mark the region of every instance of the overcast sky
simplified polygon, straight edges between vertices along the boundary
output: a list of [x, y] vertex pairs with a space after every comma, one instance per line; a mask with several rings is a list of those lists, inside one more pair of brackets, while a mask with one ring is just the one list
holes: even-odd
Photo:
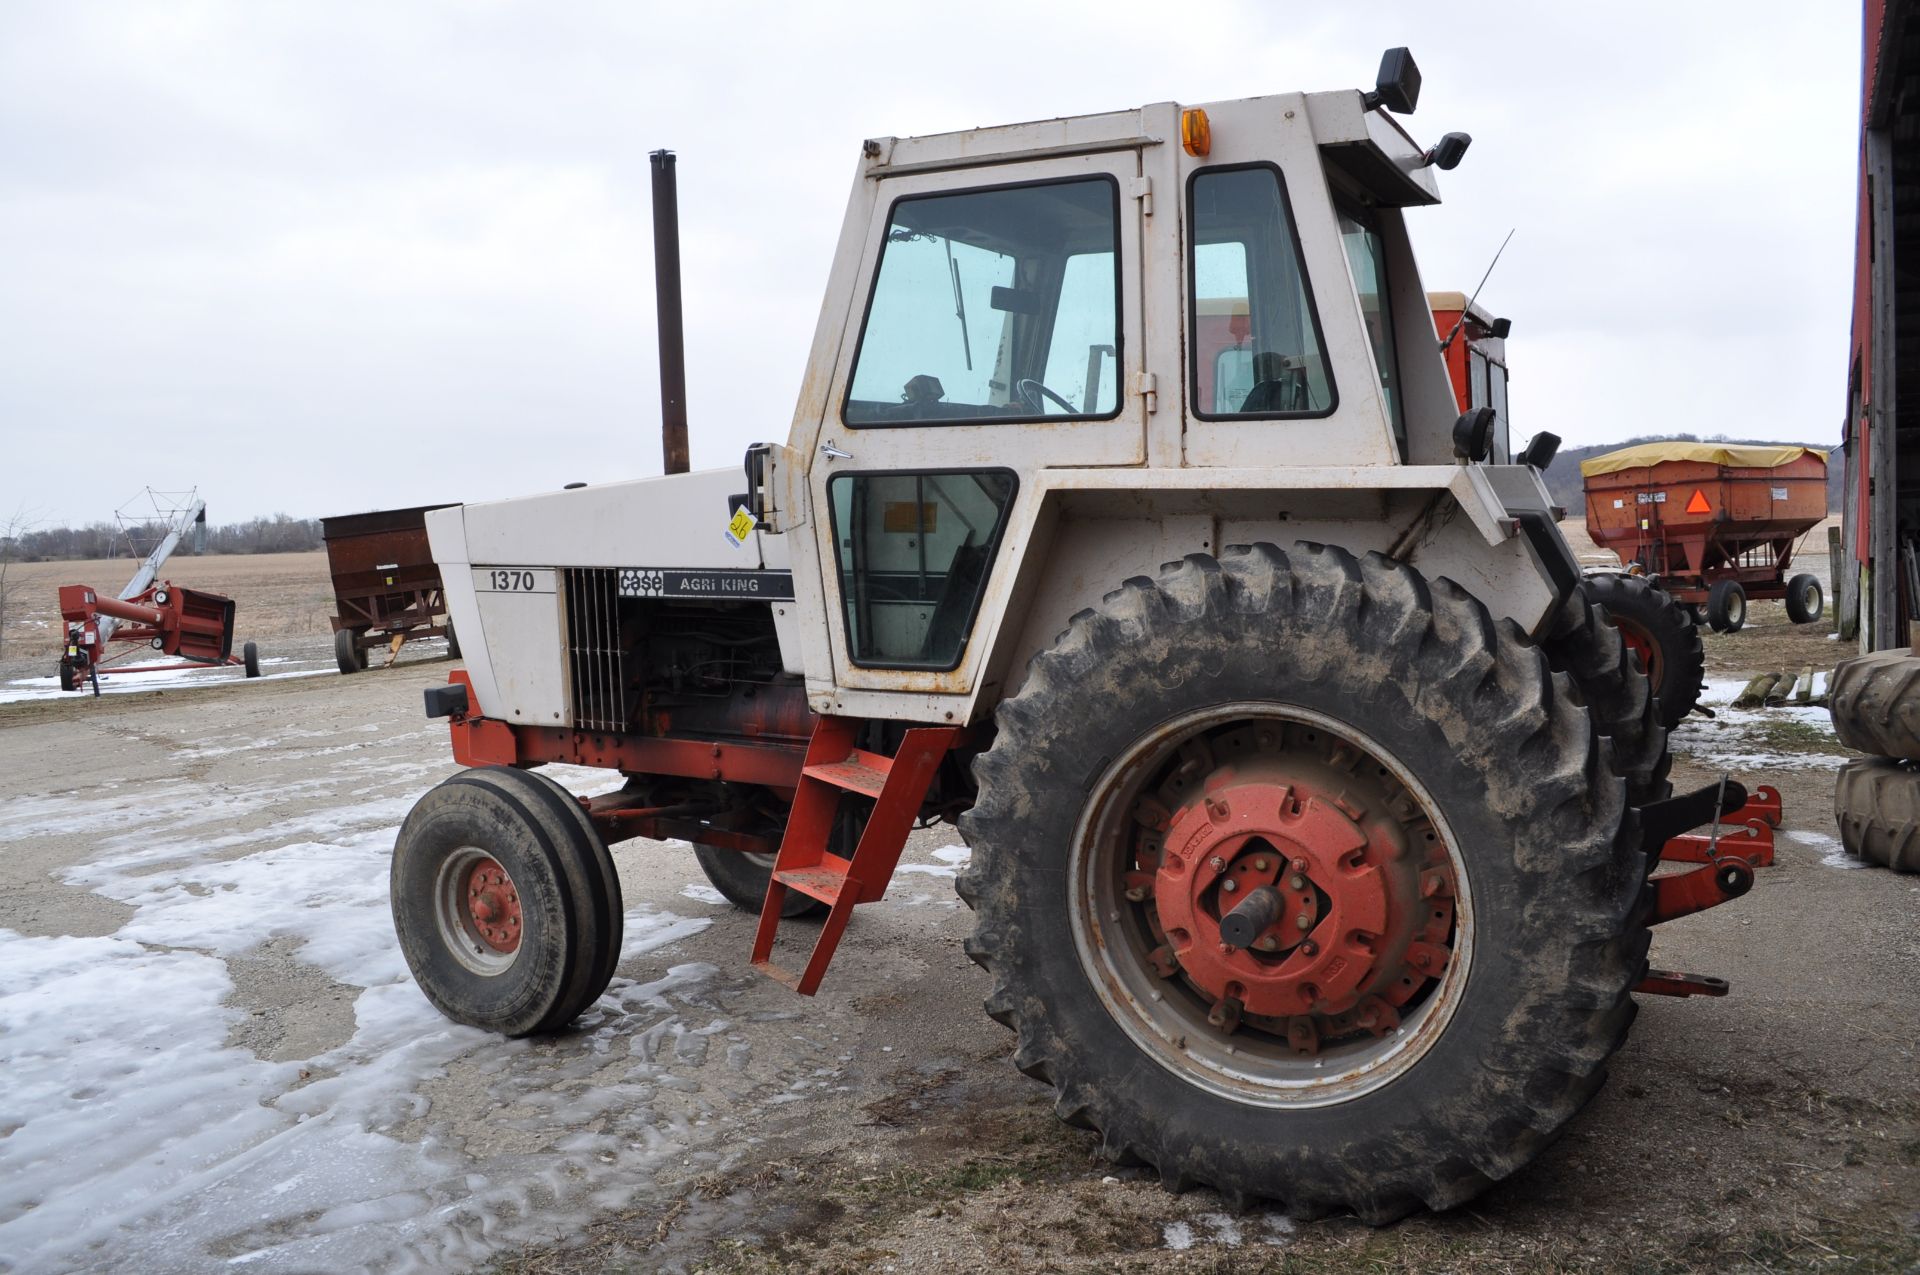
[[305, 517], [443, 500], [476, 500], [660, 472], [647, 151], [679, 151], [693, 465], [733, 465], [751, 440], [784, 440], [861, 140], [1179, 101], [1370, 85], [1383, 47], [1409, 44], [1426, 78], [1413, 133], [1471, 132], [1473, 151], [1441, 184], [1446, 204], [1409, 215], [1427, 286], [1470, 290], [1510, 226], [1518, 230], [1482, 301], [1511, 318], [1515, 439], [1549, 427], [1575, 445], [1667, 429], [1771, 439], [1837, 440], [1845, 400], [1861, 19], [1852, 3], [1127, 3], [807, 4], [86, 2], [0, 3], [0, 519], [23, 507], [46, 523], [101, 520], [142, 487], [200, 487], [216, 523], [281, 511]]

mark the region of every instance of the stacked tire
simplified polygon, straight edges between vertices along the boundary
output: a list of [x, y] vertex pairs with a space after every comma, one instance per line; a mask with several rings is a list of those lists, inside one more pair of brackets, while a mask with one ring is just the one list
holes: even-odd
[[1842, 843], [1848, 853], [1896, 871], [1920, 872], [1920, 658], [1905, 648], [1849, 658], [1837, 666], [1831, 684], [1830, 713], [1838, 740], [1849, 748], [1874, 755], [1845, 763], [1838, 776], [1835, 793], [1835, 813]]

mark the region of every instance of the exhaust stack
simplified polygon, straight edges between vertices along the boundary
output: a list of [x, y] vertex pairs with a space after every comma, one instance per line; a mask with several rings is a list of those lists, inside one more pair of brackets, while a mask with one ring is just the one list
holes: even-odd
[[675, 159], [673, 151], [662, 149], [650, 153], [652, 172], [652, 198], [664, 466], [666, 474], [685, 473], [689, 468], [688, 436]]

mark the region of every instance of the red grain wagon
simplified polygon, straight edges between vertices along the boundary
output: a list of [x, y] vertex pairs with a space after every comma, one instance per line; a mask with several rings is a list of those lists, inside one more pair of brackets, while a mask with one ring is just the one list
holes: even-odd
[[1595, 543], [1615, 551], [1624, 563], [1645, 573], [1678, 602], [1704, 608], [1706, 621], [1717, 630], [1731, 632], [1743, 626], [1748, 598], [1785, 600], [1794, 623], [1809, 623], [1823, 616], [1823, 592], [1818, 578], [1804, 573], [1787, 578], [1797, 540], [1826, 516], [1826, 453], [1802, 446], [1679, 442], [1646, 443], [1582, 461], [1588, 533]]

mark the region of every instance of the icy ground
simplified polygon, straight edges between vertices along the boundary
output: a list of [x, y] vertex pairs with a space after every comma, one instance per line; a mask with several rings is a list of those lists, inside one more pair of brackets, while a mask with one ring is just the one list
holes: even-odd
[[[1691, 714], [1671, 734], [1671, 747], [1702, 766], [1726, 769], [1738, 776], [1742, 771], [1757, 772], [1769, 769], [1838, 769], [1848, 757], [1834, 736], [1828, 708], [1789, 704], [1773, 707], [1738, 709], [1729, 707], [1751, 679], [1710, 679], [1706, 680], [1700, 704], [1714, 712], [1714, 718]], [[1826, 747], [1826, 752], [1802, 747], [1783, 748], [1768, 742], [1769, 730], [1783, 724], [1808, 728]], [[1824, 693], [1827, 673], [1817, 671], [1814, 694]]]
[[[181, 662], [173, 658], [158, 658], [106, 666], [100, 673], [99, 688], [102, 695], [166, 689], [190, 689], [245, 679], [240, 666], [209, 666], [153, 672], [138, 672], [142, 668], [172, 666]], [[92, 694], [91, 686], [77, 692], [62, 692], [56, 675], [16, 679], [0, 683], [0, 703], [66, 698]], [[337, 670], [332, 662], [261, 656], [262, 681], [304, 677]]]
[[[700, 881], [690, 881], [685, 915], [645, 904], [629, 905], [624, 956], [650, 975], [618, 978], [573, 1034], [550, 1042], [514, 1042], [446, 1022], [417, 991], [396, 948], [387, 903], [388, 860], [398, 824], [417, 795], [447, 771], [441, 732], [363, 727], [218, 736], [175, 751], [177, 778], [106, 784], [7, 802], [0, 854], [34, 838], [86, 838], [91, 851], [59, 874], [66, 883], [132, 907], [131, 919], [109, 937], [30, 937], [0, 929], [0, 1271], [465, 1270], [496, 1253], [574, 1233], [591, 1217], [658, 1193], [657, 1174], [680, 1181], [749, 1156], [760, 1113], [831, 1085], [850, 1055], [781, 1022], [782, 1058], [755, 1056], [748, 1023], [801, 1018], [799, 1011], [730, 1010], [746, 978], [672, 953], [721, 911]], [[235, 961], [273, 941], [352, 1004], [350, 1039], [299, 1058], [237, 1045], [253, 1011], [235, 1003]], [[605, 786], [606, 772], [553, 768], [577, 792]], [[949, 847], [927, 871], [949, 876], [966, 853]], [[191, 778], [212, 768], [228, 780]]]

